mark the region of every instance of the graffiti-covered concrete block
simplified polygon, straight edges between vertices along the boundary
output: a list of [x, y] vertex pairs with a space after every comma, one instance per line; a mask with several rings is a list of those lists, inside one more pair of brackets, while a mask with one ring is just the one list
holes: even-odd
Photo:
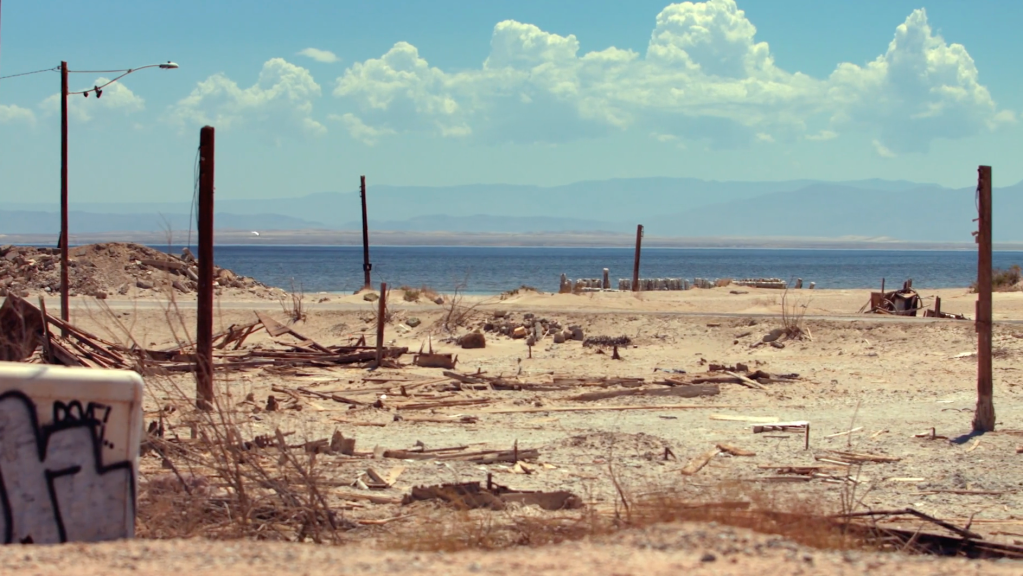
[[143, 381], [135, 372], [0, 362], [0, 537], [4, 543], [56, 543], [74, 541], [90, 542], [133, 537], [134, 532], [138, 453], [143, 430], [142, 413]]

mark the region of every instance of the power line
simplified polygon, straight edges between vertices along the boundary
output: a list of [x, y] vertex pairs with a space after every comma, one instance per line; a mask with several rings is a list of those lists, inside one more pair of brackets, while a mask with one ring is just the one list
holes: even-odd
[[56, 67], [29, 72], [22, 73], [5, 76], [0, 76], [0, 80], [5, 79], [18, 77], [41, 73], [46, 72], [54, 72], [59, 71], [59, 66]]

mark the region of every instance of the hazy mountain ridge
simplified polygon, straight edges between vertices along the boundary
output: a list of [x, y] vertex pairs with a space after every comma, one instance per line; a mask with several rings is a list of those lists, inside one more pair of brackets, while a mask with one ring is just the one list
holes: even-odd
[[[918, 241], [969, 241], [975, 215], [973, 190], [901, 181], [870, 180], [836, 183], [803, 180], [780, 182], [722, 182], [669, 178], [645, 178], [585, 182], [553, 187], [506, 185], [479, 185], [444, 187], [370, 186], [368, 199], [370, 226], [375, 230], [522, 233], [607, 232], [624, 233], [643, 223], [650, 235], [669, 237], [733, 236], [738, 237], [792, 236], [799, 237], [887, 237]], [[217, 203], [216, 225], [220, 229], [255, 230], [352, 230], [362, 226], [358, 193], [319, 192], [296, 198], [240, 200], [225, 199]], [[190, 202], [177, 203], [73, 203], [70, 221], [73, 232], [188, 230]], [[59, 219], [54, 205], [8, 203], [0, 212], [0, 234], [56, 234]], [[1023, 182], [995, 190], [995, 240], [1023, 241], [1023, 231], [1017, 232], [1013, 223], [1023, 218]]]

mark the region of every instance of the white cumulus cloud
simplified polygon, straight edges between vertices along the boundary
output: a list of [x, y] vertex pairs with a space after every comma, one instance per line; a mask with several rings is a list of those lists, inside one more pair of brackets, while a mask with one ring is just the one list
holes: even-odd
[[199, 83], [186, 98], [182, 99], [171, 108], [170, 119], [181, 126], [197, 126], [207, 124], [227, 130], [244, 124], [270, 123], [274, 125], [289, 125], [309, 134], [318, 135], [326, 132], [326, 128], [312, 117], [313, 100], [321, 95], [321, 89], [307, 69], [292, 64], [280, 58], [273, 58], [264, 64], [255, 85], [243, 89], [234, 81], [223, 74], [216, 74]]
[[310, 47], [297, 53], [297, 55], [305, 56], [318, 62], [330, 64], [337, 62], [340, 60], [333, 52]]
[[387, 128], [378, 128], [367, 125], [360, 119], [351, 113], [347, 113], [342, 115], [330, 114], [329, 119], [342, 123], [352, 137], [370, 146], [375, 145], [381, 137], [389, 135], [395, 134], [394, 130]]
[[685, 141], [704, 141], [714, 146], [744, 146], [754, 142], [784, 142], [799, 138], [826, 141], [851, 130], [865, 133], [893, 153], [925, 150], [934, 139], [963, 137], [1016, 120], [1013, 112], [999, 109], [986, 88], [979, 83], [976, 67], [963, 45], [949, 43], [933, 32], [923, 10], [914, 11], [898, 26], [886, 52], [864, 66], [842, 62], [828, 78], [816, 78], [777, 66], [767, 42], [756, 39], [757, 30], [734, 0], [710, 0], [669, 5], [657, 15], [645, 54], [613, 47], [581, 54], [577, 36], [549, 33], [534, 25], [508, 20], [495, 25], [489, 51], [479, 67], [453, 73], [431, 65], [415, 46], [401, 41], [380, 57], [352, 64], [336, 82], [333, 94], [342, 100], [350, 133], [373, 129], [371, 140], [407, 131], [428, 131], [444, 137], [471, 138], [484, 142], [558, 142], [636, 129]]
[[[95, 92], [90, 92], [87, 97], [77, 94], [68, 95], [68, 115], [71, 119], [83, 122], [91, 121], [97, 113], [110, 111], [128, 114], [139, 112], [145, 109], [145, 102], [143, 98], [137, 95], [120, 81], [103, 88], [101, 96], [97, 98]], [[39, 106], [47, 114], [59, 114], [61, 94], [53, 94], [42, 101]], [[100, 77], [90, 86], [71, 87], [70, 92], [80, 92], [109, 82], [108, 78]]]
[[16, 123], [21, 122], [31, 124], [35, 123], [35, 114], [29, 109], [13, 105], [0, 105], [0, 124]]

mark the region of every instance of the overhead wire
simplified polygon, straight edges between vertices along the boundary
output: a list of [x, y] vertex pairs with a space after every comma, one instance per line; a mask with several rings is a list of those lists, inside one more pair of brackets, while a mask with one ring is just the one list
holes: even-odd
[[42, 73], [45, 72], [56, 72], [60, 70], [60, 66], [56, 66], [56, 67], [34, 71], [15, 74], [4, 76], [0, 76], [0, 80]]

